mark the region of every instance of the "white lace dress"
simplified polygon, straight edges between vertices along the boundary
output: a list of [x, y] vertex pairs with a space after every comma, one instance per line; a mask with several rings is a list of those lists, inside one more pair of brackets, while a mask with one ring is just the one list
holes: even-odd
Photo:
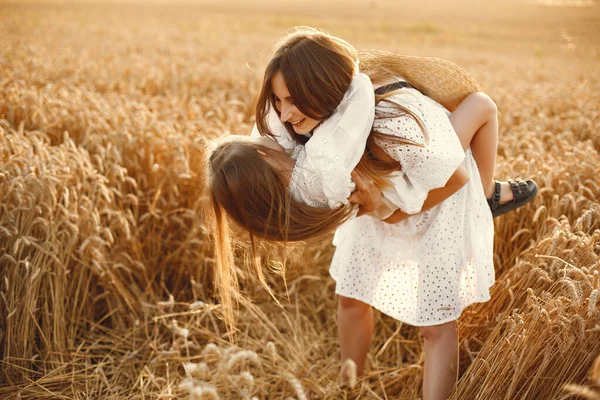
[[[489, 300], [489, 288], [494, 284], [493, 253], [493, 220], [484, 195], [477, 167], [470, 151], [464, 152], [448, 118], [449, 112], [434, 101], [412, 89], [404, 89], [389, 99], [408, 108], [421, 118], [428, 136], [424, 135], [415, 120], [407, 116], [374, 119], [373, 125], [378, 131], [414, 141], [424, 146], [380, 144], [384, 151], [402, 165], [402, 170], [392, 176], [393, 187], [383, 191], [386, 202], [384, 209], [374, 214], [383, 218], [397, 208], [414, 215], [397, 224], [388, 224], [370, 214], [353, 218], [335, 232], [333, 243], [336, 248], [329, 272], [336, 282], [336, 293], [371, 305], [391, 317], [416, 326], [430, 326], [456, 320], [466, 306]], [[317, 207], [330, 207], [348, 203], [346, 199], [353, 189], [350, 173], [359, 160], [366, 142], [363, 125], [373, 120], [371, 113], [358, 113], [350, 107], [351, 112], [338, 112], [316, 129], [306, 146], [295, 144], [275, 114], [269, 123], [278, 142], [288, 150], [296, 161], [289, 190], [296, 199]], [[461, 163], [466, 167], [471, 179], [462, 189], [437, 206], [419, 213], [429, 191], [443, 186]], [[366, 94], [354, 93], [350, 88], [345, 99], [346, 105], [356, 98], [359, 105], [365, 103]], [[379, 103], [377, 112], [390, 111], [390, 103]], [[354, 121], [356, 130], [346, 121]]]

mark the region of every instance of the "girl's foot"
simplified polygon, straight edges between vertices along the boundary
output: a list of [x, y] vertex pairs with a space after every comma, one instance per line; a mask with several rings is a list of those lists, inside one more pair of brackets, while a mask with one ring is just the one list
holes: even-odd
[[538, 190], [535, 181], [531, 180], [524, 181], [520, 179], [516, 179], [515, 181], [511, 180], [504, 182], [494, 181], [494, 187], [491, 195], [486, 193], [487, 200], [494, 218], [520, 207], [531, 201], [536, 195]]

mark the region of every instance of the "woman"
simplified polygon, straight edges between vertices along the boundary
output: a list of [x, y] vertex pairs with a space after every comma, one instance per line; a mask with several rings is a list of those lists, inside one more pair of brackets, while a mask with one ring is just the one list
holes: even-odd
[[[330, 270], [340, 297], [338, 315], [342, 360], [352, 358], [361, 372], [373, 331], [371, 305], [397, 319], [419, 326], [424, 339], [426, 359], [423, 392], [426, 399], [447, 397], [457, 379], [457, 349], [456, 320], [470, 303], [489, 300], [489, 288], [493, 283], [493, 223], [484, 192], [493, 197], [492, 208], [507, 210], [532, 199], [536, 191], [534, 182], [516, 184], [514, 200], [502, 185], [494, 182], [490, 156], [494, 161], [497, 136], [494, 106], [477, 110], [490, 99], [480, 93], [467, 97], [478, 85], [460, 85], [459, 95], [437, 90], [424, 79], [417, 78], [419, 67], [407, 68], [405, 57], [375, 52], [361, 53], [360, 63], [367, 76], [358, 72], [356, 51], [341, 39], [305, 27], [284, 39], [267, 67], [257, 106], [257, 133], [271, 138], [223, 140], [211, 155], [211, 196], [216, 217], [218, 283], [225, 306], [236, 286], [232, 272], [224, 212], [251, 233], [272, 240], [292, 241], [315, 237], [337, 228], [333, 243], [337, 246]], [[382, 205], [376, 204], [371, 215], [352, 219], [353, 209], [347, 202], [354, 185], [350, 179], [353, 168], [355, 180], [372, 180], [383, 195]], [[444, 62], [443, 76], [469, 76], [465, 72]], [[452, 116], [433, 100], [411, 87], [416, 85], [455, 112]], [[472, 142], [485, 156], [476, 161], [468, 145]], [[379, 92], [375, 97], [371, 81]], [[353, 200], [364, 203], [358, 194]], [[480, 178], [479, 169], [487, 174]]]

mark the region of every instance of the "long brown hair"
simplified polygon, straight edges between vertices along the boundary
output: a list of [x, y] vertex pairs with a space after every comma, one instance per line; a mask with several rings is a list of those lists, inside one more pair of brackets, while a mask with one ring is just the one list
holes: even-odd
[[252, 234], [266, 240], [286, 242], [301, 241], [329, 232], [339, 226], [339, 220], [348, 216], [351, 210], [342, 208], [334, 209], [312, 207], [294, 200], [288, 192], [284, 183], [278, 173], [272, 169], [258, 151], [277, 157], [289, 157], [269, 148], [243, 140], [220, 143], [209, 155], [209, 183], [211, 200], [215, 209], [223, 209], [232, 220]]
[[[331, 116], [341, 101], [352, 80], [356, 61], [358, 60], [358, 53], [351, 45], [341, 39], [310, 27], [297, 27], [285, 35], [276, 45], [274, 53], [265, 70], [262, 84], [256, 103], [256, 122], [258, 130], [262, 135], [272, 136], [268, 124], [268, 114], [271, 107], [280, 115], [275, 106], [275, 97], [272, 91], [272, 80], [279, 71], [282, 75], [295, 105], [302, 113], [310, 118], [321, 121]], [[296, 134], [290, 122], [284, 122], [286, 129], [295, 140], [303, 144], [307, 141], [306, 137]]]
[[350, 205], [332, 209], [311, 207], [292, 198], [280, 176], [258, 152], [258, 150], [273, 157], [288, 157], [269, 148], [244, 140], [220, 142], [212, 151], [208, 159], [208, 184], [211, 207], [207, 220], [212, 222], [211, 230], [215, 248], [215, 284], [220, 296], [226, 323], [231, 327], [233, 323], [233, 303], [239, 289], [235, 268], [228, 217], [249, 233], [251, 255], [244, 266], [256, 277], [269, 294], [273, 295], [265, 280], [261, 265], [254, 256], [256, 252], [255, 237], [274, 242], [288, 242], [301, 241], [325, 235], [335, 229], [352, 215], [352, 209]]
[[[251, 252], [255, 251], [254, 237], [280, 242], [301, 241], [321, 236], [334, 230], [352, 215], [353, 207], [348, 205], [333, 209], [312, 207], [294, 200], [287, 191], [280, 177], [258, 153], [258, 148], [267, 153], [269, 149], [241, 140], [221, 144], [212, 153], [209, 160], [209, 187], [215, 224], [213, 230], [216, 249], [216, 283], [224, 309], [226, 322], [231, 326], [233, 322], [233, 297], [237, 292], [238, 288], [226, 215], [250, 234]], [[296, 107], [305, 115], [315, 120], [325, 120], [333, 113], [343, 98], [352, 81], [359, 55], [351, 45], [339, 38], [309, 27], [299, 27], [284, 37], [278, 44], [272, 58], [267, 66], [256, 105], [256, 124], [261, 135], [274, 137], [268, 125], [268, 115], [272, 107], [279, 114], [275, 105], [271, 83], [276, 73], [281, 72]], [[383, 141], [418, 144], [372, 131], [367, 141], [365, 152], [356, 168], [371, 178], [378, 187], [382, 188], [389, 184], [385, 176], [401, 167], [398, 162], [385, 155], [377, 145]], [[372, 62], [364, 72], [371, 77], [374, 84], [393, 78], [397, 73], [390, 62], [382, 69]], [[264, 279], [261, 267], [256, 261], [250, 267], [268, 292], [272, 294]], [[290, 123], [284, 123], [286, 129], [298, 143], [305, 144], [308, 138], [295, 133]], [[415, 114], [406, 108], [394, 103], [400, 115], [410, 115], [424, 129], [423, 124]], [[391, 92], [383, 96], [375, 96], [376, 102], [384, 101], [397, 92]]]
[[[275, 98], [272, 88], [272, 80], [277, 73], [281, 73], [295, 105], [302, 113], [310, 118], [321, 121], [330, 117], [342, 100], [352, 81], [360, 57], [370, 61], [364, 71], [371, 79], [374, 84], [390, 80], [398, 75], [393, 69], [393, 63], [386, 63], [387, 68], [379, 67], [372, 61], [371, 53], [367, 52], [360, 53], [345, 40], [314, 28], [302, 26], [294, 28], [289, 32], [276, 44], [274, 53], [266, 68], [256, 104], [256, 126], [261, 135], [273, 137], [268, 124], [268, 115], [272, 108], [280, 117], [280, 113], [275, 104]], [[373, 130], [367, 143], [367, 156], [362, 159], [356, 167], [366, 174], [381, 188], [389, 183], [383, 177], [399, 167], [398, 163], [385, 157], [375, 143], [389, 141], [401, 144], [418, 144], [398, 137], [386, 135]], [[306, 136], [297, 134], [290, 122], [284, 122], [284, 126], [294, 140], [304, 145], [308, 140]], [[424, 126], [417, 116], [409, 109], [392, 102], [400, 115], [411, 115], [424, 131]], [[397, 92], [391, 92], [381, 96], [376, 96], [376, 103], [384, 101]]]

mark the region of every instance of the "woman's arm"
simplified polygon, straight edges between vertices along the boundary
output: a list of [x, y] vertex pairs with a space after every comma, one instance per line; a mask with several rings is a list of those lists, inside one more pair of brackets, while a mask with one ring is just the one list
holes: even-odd
[[[428, 195], [423, 204], [422, 211], [429, 209], [437, 205], [447, 199], [459, 190], [469, 181], [470, 177], [466, 169], [463, 165], [460, 165], [447, 182], [445, 186], [429, 191]], [[391, 224], [402, 221], [411, 215], [403, 212], [399, 209], [383, 221]]]

